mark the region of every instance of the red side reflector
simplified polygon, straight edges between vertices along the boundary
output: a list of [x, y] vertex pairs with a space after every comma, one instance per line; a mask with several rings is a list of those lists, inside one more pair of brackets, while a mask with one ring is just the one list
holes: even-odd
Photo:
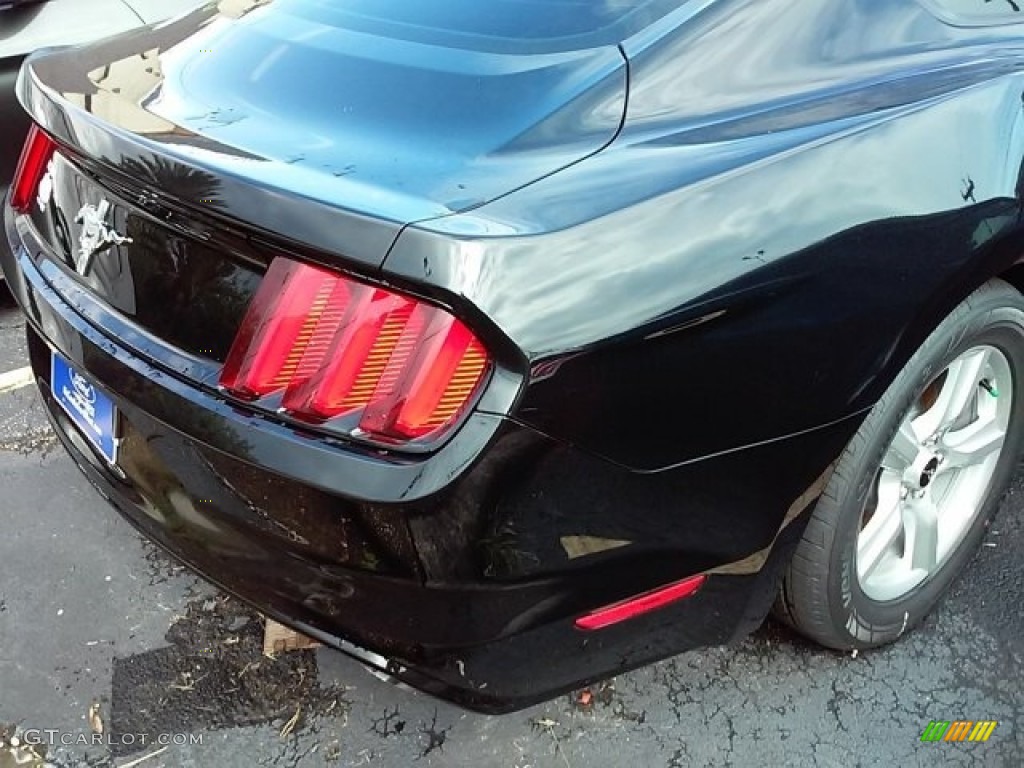
[[55, 143], [39, 127], [33, 124], [30, 130], [19, 159], [13, 183], [10, 201], [13, 208], [23, 214], [29, 210], [38, 185], [55, 150]]
[[600, 629], [655, 610], [676, 601], [693, 595], [706, 582], [706, 575], [700, 574], [605, 607], [592, 612], [576, 620], [575, 625], [578, 629], [591, 631]]
[[220, 385], [237, 396], [254, 401], [279, 392], [281, 409], [294, 417], [316, 423], [347, 416], [350, 430], [376, 441], [394, 444], [422, 438], [435, 438], [454, 425], [470, 403], [484, 377], [489, 361], [481, 344], [463, 323], [442, 309], [396, 293], [358, 282], [334, 272], [279, 257], [273, 261], [243, 320], [220, 377]]

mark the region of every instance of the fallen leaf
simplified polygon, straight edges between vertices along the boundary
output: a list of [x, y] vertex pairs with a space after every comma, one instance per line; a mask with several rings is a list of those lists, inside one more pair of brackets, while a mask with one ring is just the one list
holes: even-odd
[[88, 720], [91, 730], [98, 735], [103, 733], [104, 727], [100, 712], [100, 704], [94, 701], [90, 706], [88, 712]]
[[299, 721], [301, 710], [301, 704], [297, 706], [295, 713], [292, 717], [282, 728], [280, 732], [280, 739], [286, 739], [294, 730]]
[[161, 754], [169, 748], [165, 746], [157, 750], [156, 750], [130, 762], [122, 764], [119, 768], [133, 768], [148, 760]]

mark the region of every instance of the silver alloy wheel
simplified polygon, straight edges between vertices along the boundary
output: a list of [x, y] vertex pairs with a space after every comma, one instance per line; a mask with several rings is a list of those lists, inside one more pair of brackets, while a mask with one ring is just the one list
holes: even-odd
[[939, 569], [960, 544], [983, 505], [1004, 443], [1012, 407], [1013, 383], [1009, 361], [1001, 351], [988, 345], [972, 347], [957, 358], [929, 385], [902, 422], [878, 469], [876, 491], [866, 506], [857, 543], [857, 574], [861, 590], [868, 598], [881, 602], [902, 598]]

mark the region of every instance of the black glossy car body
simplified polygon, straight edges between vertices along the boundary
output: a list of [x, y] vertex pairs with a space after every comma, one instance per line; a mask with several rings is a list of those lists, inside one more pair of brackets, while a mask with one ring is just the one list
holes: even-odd
[[[940, 318], [993, 274], [1019, 282], [1024, 31], [1010, 13], [978, 16], [964, 3], [737, 0], [637, 3], [650, 13], [584, 23], [551, 16], [535, 29], [507, 2], [493, 18], [480, 13], [459, 36], [448, 22], [469, 6], [454, 2], [393, 25], [297, 0], [243, 3], [231, 14], [209, 6], [179, 21], [95, 46], [32, 57], [21, 74], [20, 98], [34, 119], [61, 144], [48, 211], [4, 212], [12, 254], [1, 265], [28, 319], [31, 360], [58, 433], [89, 479], [142, 531], [212, 580], [270, 613], [414, 685], [491, 712], [509, 709], [683, 650], [738, 638], [761, 622], [774, 599], [779, 575], [838, 456], [880, 394]], [[387, 450], [336, 437], [245, 406], [216, 387], [231, 341], [272, 257], [285, 254], [444, 305], [473, 329], [493, 357], [489, 382], [454, 435], [428, 450]], [[122, 421], [118, 467], [105, 464], [52, 400], [48, 378], [55, 349], [113, 397]], [[702, 573], [708, 578], [693, 596], [604, 630], [582, 631], [575, 621], [595, 609]], [[77, 208], [110, 201], [113, 225], [133, 241], [110, 249], [86, 278], [74, 271]]]

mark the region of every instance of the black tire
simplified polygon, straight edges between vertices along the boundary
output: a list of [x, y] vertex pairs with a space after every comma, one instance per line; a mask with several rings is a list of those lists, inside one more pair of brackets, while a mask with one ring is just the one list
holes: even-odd
[[[843, 453], [784, 574], [774, 613], [796, 630], [823, 645], [844, 650], [868, 648], [892, 642], [926, 617], [979, 547], [984, 533], [1017, 468], [1024, 444], [1024, 296], [1002, 280], [992, 280], [973, 293], [948, 316], [926, 340], [877, 403]], [[968, 348], [982, 343], [998, 348], [1009, 361], [1013, 391], [1009, 427], [989, 488], [960, 544], [937, 570], [902, 598], [886, 602], [874, 601], [862, 592], [856, 569], [856, 548], [861, 519], [883, 457], [903, 419], [931, 382]]]

